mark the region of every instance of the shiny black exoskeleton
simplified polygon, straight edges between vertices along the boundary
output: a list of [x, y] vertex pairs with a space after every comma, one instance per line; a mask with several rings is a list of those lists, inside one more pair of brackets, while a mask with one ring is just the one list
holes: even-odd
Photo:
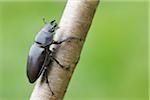
[[[42, 71], [44, 76], [45, 74], [46, 78], [46, 83], [48, 83], [48, 85], [52, 94], [53, 95], [54, 95], [53, 91], [52, 91], [48, 81], [47, 72], [48, 67], [47, 69], [47, 67], [51, 64], [52, 61], [54, 61], [62, 68], [64, 68], [64, 66], [59, 63], [59, 61], [53, 57], [53, 52], [55, 52], [50, 50], [50, 46], [53, 44], [60, 44], [66, 41], [69, 41], [73, 39], [76, 39], [81, 41], [82, 40], [75, 37], [71, 37], [66, 39], [62, 41], [54, 41], [53, 39], [55, 32], [55, 31], [58, 27], [57, 28], [57, 24], [54, 20], [49, 23], [45, 22], [45, 26], [39, 31], [41, 32], [38, 32], [35, 38], [35, 40], [33, 44], [30, 49], [27, 61], [27, 76], [29, 80], [30, 83], [34, 83], [39, 77], [42, 73]], [[66, 69], [68, 69], [67, 67]]]
[[[59, 62], [55, 59], [53, 58], [51, 54], [52, 54], [52, 51], [49, 49], [50, 45], [55, 44], [59, 44], [62, 42], [55, 42], [53, 39], [53, 37], [55, 33], [55, 31], [58, 27], [57, 28], [57, 23], [55, 23], [55, 20], [54, 20], [49, 23], [45, 23], [45, 26], [39, 31], [41, 32], [38, 32], [35, 38], [35, 40], [33, 44], [30, 49], [27, 62], [27, 76], [29, 80], [30, 83], [34, 83], [39, 77], [45, 68], [46, 70], [47, 68], [47, 67], [52, 60], [55, 60], [59, 65]], [[63, 67], [62, 65], [61, 67]]]

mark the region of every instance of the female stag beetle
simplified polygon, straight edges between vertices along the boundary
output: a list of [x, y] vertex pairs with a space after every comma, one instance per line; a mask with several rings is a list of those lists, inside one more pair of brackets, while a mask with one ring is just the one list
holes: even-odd
[[[71, 39], [75, 39], [82, 40], [74, 37], [70, 38], [69, 38], [59, 42], [58, 41], [54, 41], [53, 39], [55, 32], [55, 31], [58, 27], [56, 22], [54, 21], [56, 20], [54, 20], [50, 22], [45, 22], [45, 21], [43, 18], [43, 20], [45, 23], [45, 26], [38, 32], [36, 36], [33, 44], [30, 49], [27, 61], [27, 76], [29, 80], [30, 83], [34, 83], [39, 77], [42, 73], [46, 75], [46, 84], [47, 82], [49, 86], [48, 78], [47, 77], [47, 68], [52, 61], [54, 61], [58, 64], [59, 64], [61, 68], [63, 68], [65, 67], [58, 62], [60, 61], [57, 61], [53, 56], [53, 52], [55, 51], [52, 51], [49, 49], [52, 44], [61, 44], [63, 42], [67, 41]], [[53, 95], [54, 94], [51, 89], [50, 86], [49, 87], [51, 91]]]
[[[51, 59], [55, 59], [51, 56], [52, 52], [49, 48], [50, 46], [50, 45], [59, 43], [54, 41], [53, 42], [53, 37], [55, 33], [55, 31], [57, 28], [57, 23], [55, 23], [55, 20], [54, 20], [49, 23], [45, 23], [45, 26], [40, 30], [42, 31], [38, 32], [35, 38], [35, 40], [33, 44], [30, 49], [27, 62], [27, 76], [29, 80], [30, 83], [34, 83], [39, 77], [45, 68], [46, 70], [48, 65], [50, 63]], [[58, 62], [57, 60], [56, 62]]]

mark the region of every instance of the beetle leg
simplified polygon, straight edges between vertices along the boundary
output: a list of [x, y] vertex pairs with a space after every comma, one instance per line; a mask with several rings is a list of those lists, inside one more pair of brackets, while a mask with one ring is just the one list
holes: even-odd
[[[48, 66], [49, 64], [48, 62], [51, 62], [49, 61], [49, 55], [50, 55], [51, 51], [49, 51], [48, 49], [46, 50], [47, 51], [47, 54], [44, 62], [43, 67], [44, 70], [42, 70], [44, 75], [43, 76], [45, 77], [46, 82], [50, 90], [50, 91], [52, 93], [52, 95], [54, 95], [54, 92], [52, 90], [50, 85], [50, 82], [48, 81], [48, 70], [46, 66]], [[48, 51], [47, 50], [48, 50]]]
[[70, 37], [66, 39], [61, 41], [53, 41], [52, 45], [53, 44], [60, 44], [67, 41], [70, 42], [72, 42], [70, 41], [74, 39], [77, 40], [82, 41], [82, 39], [74, 37]]
[[58, 60], [51, 56], [50, 58], [54, 61], [62, 68], [63, 68], [65, 67], [61, 64], [60, 64]]
[[53, 96], [54, 94], [54, 93], [51, 88], [50, 83], [48, 80], [48, 72], [47, 67], [44, 67], [44, 72], [46, 80], [46, 84], [47, 83], [50, 90], [52, 94]]
[[58, 60], [53, 57], [52, 58], [61, 68], [65, 68], [64, 67], [62, 64], [60, 64]]

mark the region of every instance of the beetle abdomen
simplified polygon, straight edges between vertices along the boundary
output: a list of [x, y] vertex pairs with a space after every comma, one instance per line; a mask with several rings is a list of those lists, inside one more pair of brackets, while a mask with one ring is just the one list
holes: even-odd
[[40, 75], [43, 69], [42, 67], [44, 63], [46, 53], [44, 48], [42, 48], [36, 43], [34, 43], [30, 49], [30, 50], [27, 63], [27, 75], [30, 83], [34, 83]]

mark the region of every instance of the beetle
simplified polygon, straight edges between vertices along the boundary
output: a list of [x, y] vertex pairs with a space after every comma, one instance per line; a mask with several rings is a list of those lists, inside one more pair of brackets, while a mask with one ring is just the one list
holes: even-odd
[[43, 71], [48, 65], [50, 60], [49, 59], [48, 60], [49, 56], [52, 52], [49, 48], [51, 44], [54, 44], [53, 37], [55, 33], [55, 31], [57, 27], [57, 23], [55, 23], [55, 20], [54, 20], [49, 23], [45, 23], [45, 26], [38, 32], [36, 36], [33, 44], [30, 49], [27, 61], [27, 76], [29, 80], [30, 83], [34, 83], [39, 77]]
[[[55, 31], [58, 27], [57, 23], [54, 21], [56, 20], [54, 20], [50, 22], [46, 22], [44, 18], [43, 20], [45, 24], [45, 25], [37, 34], [35, 38], [34, 42], [31, 47], [29, 51], [29, 54], [27, 60], [27, 76], [29, 80], [30, 83], [34, 83], [39, 77], [42, 73], [43, 71], [43, 74], [46, 74], [46, 84], [47, 82], [49, 86], [48, 78], [47, 77], [47, 68], [52, 61], [54, 61], [58, 64], [59, 64], [61, 68], [64, 68], [64, 66], [59, 63], [59, 61], [53, 57], [53, 52], [55, 52], [49, 49], [52, 44], [60, 44], [71, 39], [77, 39], [79, 38], [74, 38], [74, 37], [66, 39], [62, 41], [54, 41], [53, 39], [55, 32]], [[50, 85], [49, 87], [51, 91]], [[54, 93], [52, 92], [51, 90], [52, 93], [53, 95]]]

